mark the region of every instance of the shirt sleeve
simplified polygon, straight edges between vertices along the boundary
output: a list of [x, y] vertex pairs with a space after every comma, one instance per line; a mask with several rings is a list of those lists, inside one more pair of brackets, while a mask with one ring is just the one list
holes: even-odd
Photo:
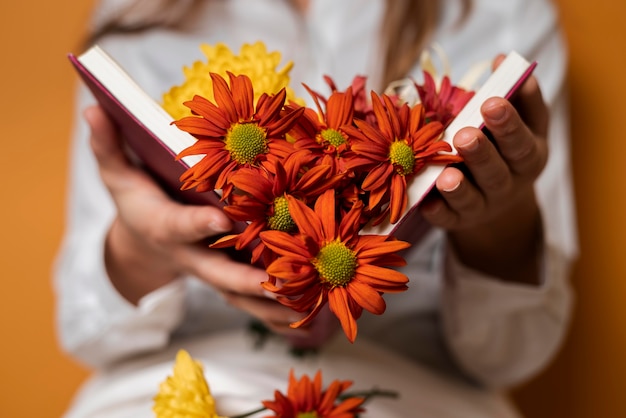
[[115, 212], [114, 204], [99, 176], [96, 162], [89, 147], [89, 130], [80, 113], [94, 101], [86, 89], [81, 88], [78, 94], [75, 135], [72, 148], [68, 206], [64, 239], [54, 267], [54, 285], [57, 297], [57, 325], [61, 346], [70, 354], [90, 366], [98, 366], [138, 352], [159, 348], [167, 343], [171, 332], [181, 322], [184, 312], [184, 280], [179, 280], [143, 298], [137, 306], [132, 305], [118, 293], [109, 280], [104, 263], [104, 241]]
[[543, 283], [538, 286], [504, 282], [494, 277], [489, 277], [465, 267], [457, 260], [452, 251], [448, 251], [446, 265], [449, 276], [442, 294], [442, 314], [445, 339], [453, 357], [460, 366], [474, 378], [491, 387], [508, 387], [531, 377], [541, 370], [554, 356], [561, 345], [567, 330], [574, 298], [568, 281], [570, 264], [560, 251], [550, 246], [544, 252], [542, 271]]

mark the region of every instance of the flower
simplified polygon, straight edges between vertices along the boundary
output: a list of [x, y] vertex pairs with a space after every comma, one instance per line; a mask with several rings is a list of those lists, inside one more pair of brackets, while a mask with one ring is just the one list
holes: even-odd
[[385, 202], [389, 202], [388, 206], [382, 208], [380, 219], [389, 213], [391, 223], [397, 223], [407, 206], [407, 182], [409, 178], [419, 173], [427, 163], [451, 163], [461, 161], [461, 157], [454, 154], [441, 154], [452, 150], [450, 143], [440, 140], [443, 132], [443, 126], [439, 121], [426, 122], [424, 115], [424, 107], [420, 104], [410, 107], [406, 103], [397, 107], [387, 95], [378, 96], [375, 92], [371, 92], [372, 102], [377, 124], [373, 125], [364, 121], [354, 120], [358, 129], [351, 127], [345, 129], [354, 137], [352, 144], [352, 151], [362, 158], [369, 171], [361, 186], [365, 191], [369, 192], [369, 209], [373, 210]]
[[303, 104], [302, 100], [297, 98], [289, 86], [290, 79], [289, 73], [293, 67], [293, 62], [288, 62], [282, 69], [276, 69], [281, 61], [281, 55], [278, 51], [268, 52], [264, 43], [259, 41], [253, 44], [243, 44], [240, 49], [239, 55], [235, 55], [225, 44], [221, 43], [214, 45], [203, 44], [199, 47], [206, 57], [208, 62], [195, 61], [192, 66], [183, 68], [185, 80], [181, 85], [172, 87], [162, 98], [162, 106], [175, 120], [190, 115], [190, 111], [182, 104], [196, 95], [212, 99], [214, 89], [212, 80], [208, 75], [213, 72], [225, 78], [228, 72], [238, 75], [245, 74], [250, 78], [255, 91], [254, 98], [256, 103], [262, 94], [275, 94], [285, 87], [287, 100]]
[[446, 74], [441, 81], [441, 84], [438, 90], [433, 77], [429, 72], [423, 70], [424, 82], [422, 85], [415, 83], [420, 99], [425, 109], [425, 118], [429, 121], [439, 121], [446, 127], [474, 95], [474, 91], [468, 91], [452, 84], [449, 77]]
[[333, 169], [333, 173], [339, 173], [346, 172], [346, 166], [344, 160], [349, 151], [349, 137], [342, 127], [352, 125], [353, 121], [354, 106], [352, 91], [350, 87], [346, 92], [333, 92], [325, 102], [325, 110], [320, 101], [321, 97], [305, 86], [312, 96], [317, 107], [317, 112], [307, 107], [299, 122], [295, 124], [290, 134], [294, 139], [294, 145], [296, 149], [310, 150], [318, 160], [318, 164], [330, 165]]
[[154, 400], [153, 410], [157, 418], [225, 418], [218, 415], [215, 408], [215, 401], [211, 394], [209, 387], [204, 377], [202, 366], [199, 362], [192, 359], [188, 352], [184, 350], [179, 350], [176, 357], [173, 376], [169, 376], [165, 381], [160, 384], [159, 391]]
[[356, 417], [358, 413], [363, 412], [361, 406], [366, 399], [362, 397], [349, 397], [345, 399], [340, 399], [341, 394], [352, 385], [351, 381], [333, 380], [326, 390], [322, 390], [322, 376], [321, 371], [317, 371], [312, 381], [306, 374], [297, 380], [292, 369], [289, 376], [289, 384], [286, 395], [276, 389], [273, 400], [266, 400], [262, 402], [267, 409], [273, 411], [273, 415], [266, 416], [266, 418], [349, 418]]
[[[239, 250], [245, 247], [258, 238], [259, 233], [264, 230], [275, 230], [289, 233], [296, 230], [296, 226], [289, 212], [287, 196], [292, 196], [304, 202], [314, 201], [323, 191], [333, 188], [342, 177], [341, 175], [331, 176], [331, 167], [323, 165], [313, 167], [307, 170], [302, 170], [303, 165], [309, 160], [298, 157], [303, 153], [295, 153], [285, 160], [285, 168], [281, 162], [276, 163], [276, 175], [268, 173], [264, 176], [251, 169], [242, 169], [233, 174], [230, 181], [235, 188], [236, 192], [230, 196], [228, 203], [224, 208], [225, 213], [233, 220], [248, 222], [247, 226], [242, 233], [234, 235], [226, 235], [209, 246], [213, 248], [224, 248], [232, 246]], [[265, 249], [263, 242], [259, 242], [253, 251], [252, 263], [257, 262], [262, 256]]]
[[345, 334], [352, 343], [357, 335], [357, 320], [364, 309], [378, 316], [385, 311], [386, 305], [381, 295], [385, 292], [400, 292], [407, 289], [408, 278], [402, 273], [384, 267], [405, 265], [405, 260], [396, 253], [409, 247], [408, 243], [384, 236], [359, 234], [362, 205], [360, 201], [337, 223], [334, 190], [328, 190], [317, 199], [313, 210], [292, 196], [287, 196], [291, 216], [298, 228], [298, 234], [290, 234], [280, 231], [264, 231], [259, 234], [264, 244], [279, 256], [266, 269], [271, 278], [262, 284], [266, 290], [276, 293], [280, 302], [300, 312], [309, 312], [305, 318], [289, 325], [296, 328], [310, 322], [328, 301], [331, 310], [340, 321]]
[[178, 154], [177, 159], [190, 155], [205, 154], [203, 158], [181, 175], [182, 189], [196, 188], [199, 192], [217, 189], [223, 189], [223, 200], [227, 197], [233, 187], [228, 182], [229, 175], [241, 167], [250, 167], [258, 170], [261, 166], [273, 173], [275, 161], [285, 158], [291, 151], [293, 146], [285, 140], [285, 135], [305, 110], [302, 108], [287, 112], [282, 112], [285, 100], [285, 89], [280, 90], [275, 96], [262, 95], [255, 107], [253, 101], [253, 89], [249, 78], [244, 75], [236, 76], [229, 72], [230, 88], [222, 76], [212, 73], [216, 105], [201, 96], [195, 96], [192, 100], [184, 103], [198, 116], [188, 116], [174, 122], [178, 128], [195, 136], [199, 140]]

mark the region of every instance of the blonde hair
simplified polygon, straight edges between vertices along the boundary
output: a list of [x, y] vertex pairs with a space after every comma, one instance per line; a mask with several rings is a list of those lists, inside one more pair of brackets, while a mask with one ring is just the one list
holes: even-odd
[[[439, 22], [440, 14], [441, 0], [388, 0], [381, 32], [385, 54], [381, 81], [383, 86], [394, 80], [405, 77], [418, 60], [421, 52], [428, 43], [429, 38]], [[188, 25], [188, 19], [199, 14], [194, 12], [207, 0], [136, 0], [117, 10], [111, 16], [101, 23], [87, 40], [88, 45], [96, 42], [100, 37], [112, 33], [135, 33], [158, 27], [183, 28], [182, 24]], [[462, 18], [466, 17], [471, 5], [471, 0], [460, 0], [462, 4]]]

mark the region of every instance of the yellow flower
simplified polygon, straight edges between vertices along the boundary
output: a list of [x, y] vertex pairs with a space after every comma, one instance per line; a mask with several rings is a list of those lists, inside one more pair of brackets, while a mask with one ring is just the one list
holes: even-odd
[[276, 95], [282, 88], [286, 89], [288, 103], [292, 99], [301, 105], [305, 104], [302, 99], [295, 98], [295, 94], [289, 86], [290, 79], [289, 74], [293, 66], [293, 62], [288, 62], [281, 70], [276, 69], [281, 61], [281, 55], [278, 51], [268, 52], [264, 42], [259, 41], [253, 44], [243, 44], [240, 49], [239, 55], [235, 55], [226, 44], [220, 43], [213, 46], [204, 44], [199, 47], [207, 58], [207, 62], [195, 61], [192, 66], [183, 68], [185, 80], [181, 85], [172, 87], [169, 92], [164, 94], [162, 105], [175, 120], [191, 114], [188, 108], [182, 104], [186, 101], [191, 100], [196, 94], [209, 100], [213, 100], [213, 84], [209, 73], [216, 73], [228, 80], [227, 71], [237, 75], [246, 75], [251, 79], [254, 91], [255, 101], [264, 93]]
[[196, 361], [184, 350], [180, 350], [176, 357], [173, 376], [169, 376], [160, 386], [159, 393], [155, 396], [153, 410], [157, 418], [223, 418], [216, 413], [215, 404], [208, 385], [204, 377], [202, 365]]

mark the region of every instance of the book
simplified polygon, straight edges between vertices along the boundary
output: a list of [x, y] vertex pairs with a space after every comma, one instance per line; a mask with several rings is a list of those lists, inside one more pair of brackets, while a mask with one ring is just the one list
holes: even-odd
[[[80, 76], [100, 104], [116, 124], [131, 151], [140, 163], [172, 196], [180, 201], [192, 204], [210, 204], [220, 207], [224, 205], [217, 192], [198, 193], [192, 190], [180, 190], [180, 175], [203, 157], [190, 156], [176, 161], [175, 156], [197, 140], [191, 135], [172, 125], [173, 118], [132, 79], [103, 49], [96, 45], [79, 55], [69, 54], [69, 59]], [[517, 52], [512, 50], [475, 93], [472, 98], [445, 130], [443, 139], [451, 144], [455, 132], [466, 126], [482, 128], [483, 124], [480, 107], [485, 100], [494, 96], [509, 98], [530, 75], [536, 66], [535, 62], [529, 62]], [[411, 179], [407, 187], [408, 203], [405, 215], [395, 225], [385, 221], [375, 226], [366, 225], [362, 233], [394, 236], [415, 243], [429, 230], [429, 226], [419, 214], [418, 207], [420, 203], [432, 189], [438, 176], [446, 167], [441, 165], [430, 165]], [[235, 223], [233, 233], [245, 230], [246, 223]]]
[[[482, 104], [491, 97], [503, 97], [509, 99], [532, 73], [537, 64], [536, 62], [530, 62], [516, 51], [511, 51], [499, 65], [476, 91], [474, 95], [445, 129], [442, 140], [452, 144], [454, 135], [461, 129], [465, 127], [473, 127], [484, 129], [484, 122], [480, 110]], [[430, 229], [430, 225], [421, 215], [418, 209], [420, 204], [433, 189], [437, 178], [447, 166], [434, 164], [427, 166], [419, 173], [407, 182], [407, 209], [399, 221], [394, 224], [385, 221], [377, 225], [366, 225], [361, 233], [394, 236], [399, 239], [405, 240], [416, 244]]]
[[[202, 159], [201, 155], [188, 156], [178, 160], [175, 158], [182, 150], [195, 143], [196, 139], [190, 134], [181, 130], [171, 123], [175, 120], [128, 75], [118, 63], [100, 47], [95, 45], [80, 55], [68, 54], [68, 58], [80, 77], [102, 107], [112, 120], [123, 138], [131, 160], [150, 174], [173, 199], [183, 203], [198, 205], [210, 205], [221, 207], [225, 205], [216, 191], [198, 192], [194, 190], [181, 190], [180, 176], [190, 167]], [[222, 250], [233, 259], [243, 262], [250, 262], [254, 245], [253, 243], [240, 250], [228, 248]], [[232, 234], [242, 233], [248, 224], [242, 222], [233, 222]], [[206, 240], [208, 244], [218, 239], [221, 235]]]
[[179, 176], [188, 168], [200, 160], [202, 156], [190, 156], [175, 162], [175, 156], [185, 148], [196, 142], [194, 137], [172, 125], [173, 118], [153, 99], [105, 52], [98, 46], [94, 46], [78, 57], [69, 53], [69, 59], [88, 88], [116, 125], [137, 161], [173, 194], [178, 199], [185, 202], [203, 204], [217, 204], [219, 197], [216, 193], [199, 193], [180, 190]]

